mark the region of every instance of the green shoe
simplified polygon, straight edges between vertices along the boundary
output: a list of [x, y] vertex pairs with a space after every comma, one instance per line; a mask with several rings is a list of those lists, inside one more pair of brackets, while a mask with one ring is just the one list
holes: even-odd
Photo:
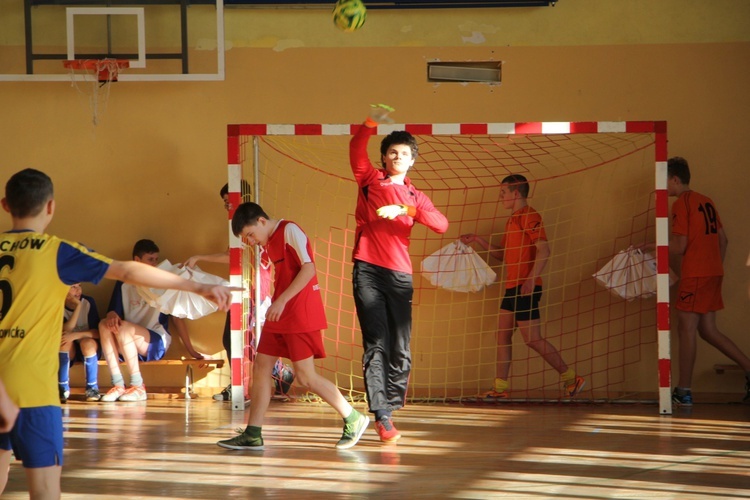
[[239, 430], [238, 429], [239, 435], [227, 440], [218, 441], [217, 445], [228, 449], [239, 450], [246, 450], [257, 451], [264, 450], [264, 444], [262, 436], [256, 437], [251, 437], [243, 431]]
[[337, 442], [336, 447], [338, 449], [347, 449], [353, 447], [360, 439], [367, 427], [370, 421], [369, 417], [358, 412], [357, 411], [358, 416], [357, 420], [352, 424], [346, 423], [344, 426], [343, 433], [341, 439]]

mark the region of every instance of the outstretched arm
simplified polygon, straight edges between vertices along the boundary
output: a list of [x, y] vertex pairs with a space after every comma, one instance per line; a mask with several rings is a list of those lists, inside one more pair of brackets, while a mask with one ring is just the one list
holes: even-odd
[[489, 241], [482, 237], [472, 233], [468, 233], [460, 236], [460, 240], [465, 244], [470, 244], [476, 242], [480, 246], [486, 251], [488, 251], [491, 256], [501, 261], [503, 260], [504, 256], [504, 249], [495, 245], [490, 243]]
[[171, 289], [182, 290], [198, 294], [217, 304], [220, 310], [227, 311], [231, 303], [231, 291], [241, 291], [242, 288], [203, 284], [192, 281], [186, 280], [176, 275], [158, 268], [134, 261], [113, 261], [104, 276], [105, 278], [119, 280], [136, 285], [162, 289]]
[[192, 256], [186, 260], [182, 265], [189, 268], [194, 268], [200, 261], [207, 262], [220, 263], [225, 264], [229, 264], [229, 250], [219, 253], [200, 255], [196, 255]]

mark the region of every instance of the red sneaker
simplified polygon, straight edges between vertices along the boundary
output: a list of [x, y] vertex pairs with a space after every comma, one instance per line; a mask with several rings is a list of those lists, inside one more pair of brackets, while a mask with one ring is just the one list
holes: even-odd
[[401, 436], [400, 432], [394, 427], [391, 417], [386, 416], [382, 416], [375, 424], [376, 429], [382, 442], [391, 443], [396, 442]]

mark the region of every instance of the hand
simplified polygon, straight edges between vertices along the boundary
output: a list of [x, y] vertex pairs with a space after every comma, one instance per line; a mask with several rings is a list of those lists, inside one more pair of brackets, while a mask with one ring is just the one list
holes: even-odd
[[399, 216], [407, 215], [408, 210], [406, 205], [387, 205], [382, 207], [378, 208], [376, 212], [378, 216], [392, 220]]
[[241, 287], [231, 287], [227, 286], [202, 284], [198, 293], [208, 299], [217, 304], [219, 310], [228, 311], [231, 305], [232, 300], [232, 292], [240, 292], [245, 289]]
[[470, 244], [476, 241], [476, 235], [472, 233], [468, 233], [460, 236], [460, 241], [465, 244]]
[[378, 123], [394, 123], [393, 119], [389, 117], [389, 114], [395, 111], [395, 109], [385, 104], [372, 104], [370, 109], [369, 118], [374, 121]]
[[104, 321], [107, 328], [115, 334], [119, 333], [119, 328], [122, 321], [120, 317], [114, 311], [110, 311], [107, 315]]
[[202, 259], [200, 255], [196, 255], [189, 258], [183, 263], [178, 266], [180, 267], [195, 268], [198, 262]]
[[14, 425], [19, 412], [19, 409], [7, 394], [3, 385], [0, 381], [0, 433], [5, 433], [10, 432]]
[[528, 279], [523, 282], [521, 287], [520, 290], [520, 295], [525, 296], [531, 295], [534, 289], [534, 280], [532, 279]]
[[286, 303], [279, 300], [273, 302], [266, 312], [265, 317], [266, 321], [278, 321], [280, 318], [285, 308]]

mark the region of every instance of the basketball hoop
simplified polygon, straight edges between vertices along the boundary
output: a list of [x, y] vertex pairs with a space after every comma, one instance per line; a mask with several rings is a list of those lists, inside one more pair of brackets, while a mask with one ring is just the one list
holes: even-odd
[[[100, 95], [100, 88], [106, 84], [118, 81], [118, 76], [121, 70], [129, 67], [129, 61], [122, 59], [105, 58], [103, 59], [91, 59], [69, 60], [63, 61], [63, 66], [70, 71], [72, 85], [82, 93], [88, 95], [93, 117], [93, 124], [98, 125], [98, 116], [101, 102], [101, 108], [105, 109], [109, 93], [109, 85], [104, 93]], [[76, 82], [81, 79], [85, 82], [90, 80], [93, 84], [90, 91], [81, 90], [78, 86]], [[76, 72], [83, 72], [80, 78], [76, 78]]]
[[102, 84], [118, 81], [118, 76], [120, 69], [129, 68], [129, 60], [105, 58], [106, 59], [95, 59], [67, 60], [63, 61], [63, 66], [68, 69], [73, 73], [77, 70], [85, 70], [88, 75], [94, 72], [97, 76], [97, 81]]

